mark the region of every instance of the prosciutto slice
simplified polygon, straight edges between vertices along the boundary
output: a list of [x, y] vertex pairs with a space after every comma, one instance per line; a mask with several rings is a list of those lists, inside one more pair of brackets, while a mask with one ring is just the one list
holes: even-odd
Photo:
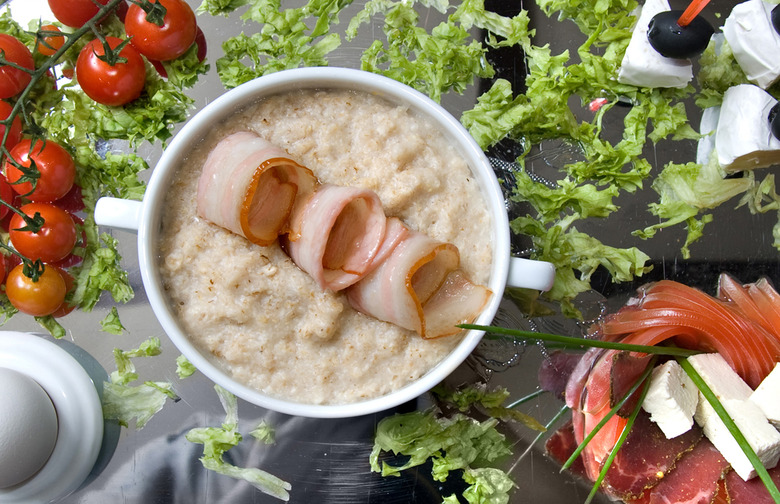
[[287, 231], [289, 218], [296, 203], [304, 195], [313, 191], [318, 181], [309, 169], [300, 165], [290, 158], [285, 151], [250, 132], [243, 131], [231, 134], [220, 141], [210, 153], [204, 165], [198, 185], [197, 198], [197, 210], [199, 216], [242, 236], [259, 245], [267, 246], [274, 242], [279, 235]]
[[434, 338], [454, 334], [460, 331], [456, 324], [470, 322], [480, 313], [492, 294], [486, 287], [472, 283], [459, 268], [459, 252], [454, 245], [436, 241], [424, 234], [408, 229], [398, 230], [399, 220], [390, 226], [395, 244], [386, 246], [380, 254], [384, 258], [373, 271], [346, 291], [349, 302], [356, 310], [379, 319], [419, 333], [424, 338]]
[[355, 283], [371, 270], [385, 238], [387, 219], [378, 196], [371, 190], [326, 184], [320, 186], [305, 203], [297, 207], [291, 218], [291, 229], [285, 246], [288, 253], [298, 267], [307, 272], [321, 288], [336, 291], [341, 290]]

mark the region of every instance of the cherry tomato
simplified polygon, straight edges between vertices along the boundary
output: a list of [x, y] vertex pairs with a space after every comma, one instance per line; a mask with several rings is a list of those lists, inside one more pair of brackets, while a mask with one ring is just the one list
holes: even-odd
[[34, 190], [31, 181], [21, 181], [24, 176], [24, 172], [9, 161], [6, 162], [6, 173], [7, 179], [17, 193], [34, 202], [50, 202], [64, 197], [71, 189], [74, 183], [76, 172], [74, 162], [70, 154], [59, 144], [51, 140], [44, 141], [36, 140], [33, 146], [31, 139], [24, 139], [15, 146], [10, 152], [11, 157], [21, 166], [29, 168], [33, 160], [39, 174]]
[[148, 0], [153, 4], [158, 3], [167, 9], [160, 26], [152, 20], [147, 20], [147, 13], [138, 5], [134, 3], [129, 6], [125, 22], [125, 29], [127, 34], [131, 39], [131, 44], [143, 55], [150, 59], [160, 61], [167, 61], [177, 58], [186, 52], [195, 41], [197, 34], [197, 24], [194, 12], [184, 0]]
[[[30, 70], [34, 70], [34, 63], [31, 52], [23, 43], [14, 37], [4, 33], [0, 33], [0, 51], [4, 56], [5, 60]], [[0, 99], [8, 98], [14, 96], [22, 91], [29, 83], [31, 79], [31, 74], [21, 69], [13, 67], [9, 65], [2, 65], [0, 68]]]
[[44, 34], [44, 32], [54, 32], [61, 33], [61, 29], [54, 25], [49, 24], [41, 26], [39, 32], [36, 36], [36, 49], [41, 55], [50, 56], [54, 54], [64, 45], [65, 39], [64, 35]]
[[26, 227], [26, 222], [20, 215], [15, 213], [11, 219], [9, 233], [10, 240], [14, 247], [19, 253], [32, 260], [40, 259], [44, 262], [56, 262], [62, 260], [70, 254], [77, 240], [77, 230], [74, 221], [67, 212], [49, 203], [29, 203], [21, 207], [20, 211], [32, 218], [38, 212], [45, 222], [37, 233], [27, 230], [23, 231], [19, 229]]
[[23, 273], [24, 266], [19, 264], [10, 271], [6, 280], [6, 293], [11, 304], [20, 311], [29, 315], [38, 316], [50, 315], [60, 308], [63, 303], [67, 290], [66, 284], [56, 267], [48, 267], [44, 264], [44, 270], [36, 282]]
[[8, 268], [7, 259], [6, 261], [6, 256], [2, 254], [0, 254], [0, 285], [4, 282]]
[[[0, 199], [9, 204], [13, 205], [16, 194], [7, 181], [4, 175], [0, 174]], [[7, 206], [0, 204], [0, 219], [2, 219], [7, 215], [10, 210]]]
[[[195, 42], [197, 46], [197, 57], [199, 62], [201, 62], [206, 58], [207, 52], [207, 43], [204, 32], [198, 26]], [[168, 77], [167, 72], [162, 62], [151, 59], [150, 58], [149, 61], [161, 77], [166, 78]]]
[[[47, 265], [54, 269], [55, 267], [65, 282], [66, 292], [66, 296], [73, 288], [75, 282], [73, 276], [71, 275], [65, 270], [57, 266], [51, 265]], [[51, 313], [52, 317], [59, 318], [65, 316], [74, 310], [76, 306], [67, 302], [63, 301], [56, 311]]]
[[100, 8], [95, 1], [102, 5], [106, 5], [110, 0], [48, 0], [49, 7], [56, 18], [65, 25], [75, 28], [79, 28], [96, 15]]
[[[22, 127], [21, 120], [18, 115], [17, 115], [12, 122], [4, 145], [9, 150], [15, 146], [21, 140], [22, 132]], [[0, 101], [0, 120], [6, 120], [10, 115], [12, 111], [12, 106], [4, 101]], [[0, 140], [5, 133], [6, 127], [5, 125], [0, 125]]]
[[[77, 240], [71, 253], [61, 260], [53, 263], [51, 263], [61, 269], [69, 268], [80, 264], [83, 260], [83, 251], [85, 250], [87, 243], [87, 237], [86, 232], [83, 227], [84, 221], [80, 217], [71, 214], [71, 217], [76, 225], [77, 231], [81, 229], [80, 237]], [[78, 255], [74, 252], [79, 249], [82, 251]]]
[[[132, 46], [127, 45], [121, 49], [119, 56], [127, 60], [112, 65], [100, 59], [105, 53], [105, 48], [100, 40], [96, 39], [87, 44], [80, 53], [76, 65], [76, 78], [83, 91], [91, 98], [101, 104], [112, 106], [121, 106], [139, 97], [145, 85], [146, 68], [142, 57]], [[122, 43], [121, 39], [114, 37], [105, 37], [109, 45], [113, 50]]]

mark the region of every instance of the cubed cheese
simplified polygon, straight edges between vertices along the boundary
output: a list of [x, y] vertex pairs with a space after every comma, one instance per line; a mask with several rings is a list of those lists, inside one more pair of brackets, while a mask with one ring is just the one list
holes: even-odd
[[730, 88], [725, 92], [719, 115], [717, 130], [715, 134], [715, 150], [718, 156], [718, 162], [723, 169], [730, 172], [766, 167], [780, 162], [780, 141], [772, 135], [768, 118], [770, 109], [778, 102], [769, 93], [752, 84], [742, 84]]
[[[687, 359], [701, 376], [716, 396], [766, 468], [774, 468], [780, 458], [780, 432], [771, 425], [759, 407], [750, 400], [752, 390], [718, 353], [695, 355]], [[742, 479], [747, 480], [755, 476], [755, 471], [744, 453], [708, 401], [701, 394], [694, 418], [702, 428], [705, 435], [720, 452]]]
[[778, 363], [773, 370], [762, 382], [749, 398], [760, 408], [767, 418], [776, 428], [780, 428], [780, 363]]
[[715, 147], [715, 135], [717, 128], [720, 111], [720, 106], [715, 106], [704, 109], [700, 123], [700, 133], [704, 136], [698, 141], [696, 159], [697, 164], [705, 165], [709, 162]]
[[655, 422], [667, 438], [671, 439], [688, 431], [693, 425], [693, 419], [698, 400], [698, 389], [679, 364], [674, 359], [654, 368], [648, 390], [642, 405], [643, 409], [649, 413], [651, 420]]
[[775, 5], [761, 0], [749, 0], [735, 6], [723, 25], [723, 31], [726, 39], [733, 52], [734, 57], [750, 81], [765, 89], [777, 80], [780, 75], [780, 35], [774, 30], [771, 20], [771, 12]]
[[647, 0], [643, 6], [619, 70], [618, 79], [620, 83], [652, 88], [683, 88], [692, 80], [692, 63], [688, 60], [668, 58], [661, 55], [650, 45], [647, 36], [649, 22], [657, 13], [670, 10], [668, 0]]

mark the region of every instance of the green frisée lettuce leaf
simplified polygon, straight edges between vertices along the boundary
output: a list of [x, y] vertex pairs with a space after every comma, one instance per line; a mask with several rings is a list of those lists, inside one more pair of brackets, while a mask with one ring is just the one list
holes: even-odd
[[[361, 57], [361, 69], [384, 75], [404, 83], [426, 94], [436, 101], [440, 101], [442, 94], [452, 91], [462, 93], [477, 77], [490, 78], [495, 72], [486, 59], [486, 48], [471, 36], [469, 29], [476, 20], [473, 9], [461, 11], [461, 15], [467, 22], [466, 27], [454, 21], [459, 19], [457, 13], [434, 27], [429, 31], [419, 26], [420, 16], [413, 2], [382, 0], [374, 0], [367, 3], [363, 12], [352, 20], [347, 31], [348, 40], [357, 36], [358, 24], [370, 21], [375, 16], [385, 17], [383, 27], [387, 41], [375, 40]], [[446, 4], [427, 4], [442, 12]], [[426, 5], [425, 1], [418, 4]]]
[[664, 220], [659, 223], [635, 232], [635, 234], [643, 238], [651, 238], [658, 230], [671, 226], [684, 223], [687, 229], [687, 237], [682, 249], [683, 258], [689, 258], [689, 245], [702, 236], [702, 227], [713, 219], [709, 214], [699, 215], [704, 211], [714, 208], [744, 192], [754, 185], [754, 178], [751, 173], [741, 178], [725, 178], [725, 174], [721, 172], [716, 162], [711, 162], [704, 165], [693, 163], [678, 164], [668, 163], [653, 182], [652, 188], [661, 196], [659, 202], [650, 204], [651, 212]]
[[176, 360], [177, 367], [176, 372], [179, 379], [184, 379], [189, 377], [193, 375], [197, 370], [195, 366], [183, 355], [179, 355]]
[[258, 468], [242, 468], [224, 461], [223, 454], [240, 443], [243, 438], [238, 429], [237, 397], [218, 385], [214, 385], [226, 415], [221, 427], [192, 428], [185, 436], [188, 441], [203, 445], [203, 455], [200, 459], [205, 468], [230, 477], [247, 481], [262, 492], [284, 501], [288, 501], [291, 485], [287, 482]]
[[263, 419], [251, 432], [250, 430], [250, 435], [259, 441], [265, 444], [274, 444], [276, 435], [275, 428]]
[[134, 418], [136, 429], [142, 429], [151, 418], [162, 409], [168, 399], [178, 400], [178, 396], [174, 391], [171, 382], [162, 382], [146, 381], [139, 385], [129, 385], [139, 378], [132, 360], [134, 358], [155, 356], [161, 354], [160, 339], [152, 337], [145, 341], [135, 349], [126, 351], [116, 348], [113, 352], [117, 369], [109, 375], [109, 381], [104, 382], [102, 403], [104, 419], [114, 420], [126, 428]]
[[[370, 458], [371, 470], [386, 476], [398, 476], [401, 471], [418, 466], [431, 459], [433, 480], [446, 481], [451, 471], [464, 470], [464, 481], [471, 485], [462, 495], [469, 503], [485, 502], [508, 503], [508, 493], [514, 486], [508, 475], [497, 469], [488, 471], [479, 468], [493, 463], [511, 453], [505, 438], [496, 428], [498, 420], [494, 418], [481, 422], [462, 414], [456, 414], [451, 417], [438, 417], [433, 410], [428, 410], [390, 416], [381, 420], [377, 426], [374, 445]], [[408, 456], [409, 460], [396, 466], [379, 458], [385, 452]], [[496, 500], [477, 500], [486, 496]]]
[[215, 16], [220, 15], [226, 17], [235, 10], [248, 4], [250, 0], [204, 0], [197, 9], [197, 13], [207, 13]]
[[[327, 66], [326, 56], [341, 44], [341, 38], [336, 32], [330, 33], [331, 26], [339, 22], [338, 14], [352, 0], [312, 0], [303, 7], [282, 9], [280, 0], [256, 0], [248, 3], [249, 9], [242, 16], [243, 20], [256, 22], [262, 26], [260, 31], [251, 35], [242, 33], [226, 40], [221, 46], [225, 54], [216, 61], [217, 72], [225, 88], [231, 88], [260, 76], [277, 71], [305, 66]], [[315, 19], [311, 28], [305, 22]]]

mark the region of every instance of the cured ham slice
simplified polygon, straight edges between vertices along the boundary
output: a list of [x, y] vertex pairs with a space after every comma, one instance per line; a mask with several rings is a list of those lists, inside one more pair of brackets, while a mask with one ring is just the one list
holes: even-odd
[[417, 332], [424, 338], [433, 338], [454, 334], [460, 331], [456, 324], [470, 322], [480, 313], [492, 294], [490, 290], [480, 285], [473, 284], [459, 268], [459, 253], [454, 245], [436, 241], [422, 233], [407, 229], [402, 232], [397, 230], [393, 233], [404, 235], [392, 246], [387, 246], [381, 255], [386, 255], [373, 271], [346, 291], [351, 305], [360, 312]]
[[311, 275], [321, 288], [336, 291], [344, 289], [361, 279], [373, 266], [384, 240], [387, 220], [378, 196], [371, 190], [325, 184], [320, 186], [305, 203], [297, 207], [291, 218], [291, 229], [285, 247], [297, 266]]
[[318, 181], [309, 169], [300, 165], [290, 158], [284, 150], [271, 144], [253, 133], [244, 131], [231, 134], [219, 142], [207, 157], [198, 185], [197, 198], [197, 210], [199, 216], [242, 236], [254, 243], [265, 246], [274, 242], [280, 234], [287, 231], [288, 221], [296, 201], [301, 196], [313, 191]]

